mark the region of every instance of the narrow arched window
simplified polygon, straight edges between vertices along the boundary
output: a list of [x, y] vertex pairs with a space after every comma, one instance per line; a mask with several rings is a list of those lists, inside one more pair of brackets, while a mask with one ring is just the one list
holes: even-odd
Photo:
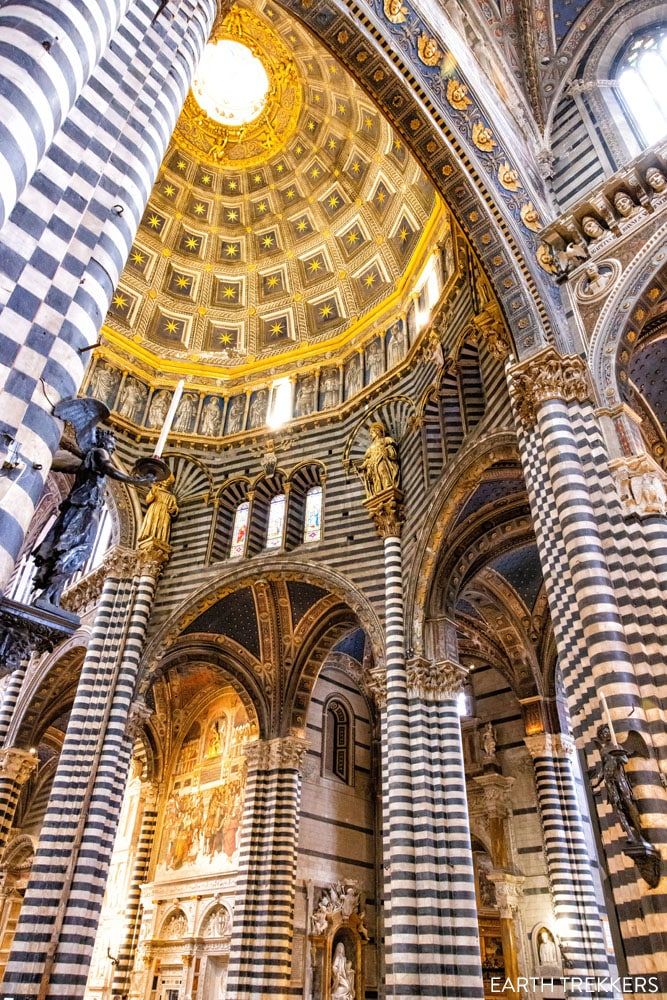
[[326, 711], [325, 730], [325, 772], [337, 778], [346, 783], [350, 783], [351, 765], [351, 730], [349, 713], [346, 707], [339, 700], [333, 700], [328, 703]]
[[235, 558], [243, 556], [245, 549], [246, 539], [248, 526], [249, 508], [249, 501], [244, 501], [238, 505], [235, 512], [230, 551], [230, 558]]
[[267, 527], [266, 549], [281, 547], [283, 542], [283, 532], [285, 516], [286, 500], [285, 494], [281, 493], [272, 497], [270, 502]]
[[323, 492], [321, 486], [313, 486], [306, 492], [304, 523], [304, 529], [303, 540], [305, 543], [312, 542], [318, 542], [321, 538], [322, 522], [322, 508]]
[[628, 111], [645, 146], [650, 145], [660, 140], [667, 132], [667, 25], [660, 25], [634, 36], [622, 52], [616, 64], [616, 79]]

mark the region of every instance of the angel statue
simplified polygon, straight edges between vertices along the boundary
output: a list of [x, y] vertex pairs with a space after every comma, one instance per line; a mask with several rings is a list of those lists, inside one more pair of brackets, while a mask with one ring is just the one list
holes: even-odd
[[626, 740], [621, 746], [613, 740], [609, 725], [604, 724], [598, 727], [597, 735], [594, 739], [600, 754], [600, 761], [588, 772], [592, 787], [595, 791], [604, 783], [609, 804], [614, 812], [629, 840], [635, 842], [644, 842], [639, 810], [636, 803], [633, 791], [625, 771], [625, 766], [631, 756], [649, 757], [649, 753], [641, 735], [634, 730], [629, 732]]
[[53, 471], [75, 473], [73, 488], [60, 504], [58, 517], [32, 555], [37, 569], [33, 582], [34, 590], [42, 592], [34, 604], [47, 610], [58, 609], [62, 592], [68, 579], [84, 566], [92, 551], [100, 515], [105, 500], [105, 481], [107, 476], [130, 485], [153, 484], [158, 475], [138, 476], [128, 475], [115, 468], [110, 458], [115, 448], [115, 438], [111, 431], [97, 427], [99, 421], [108, 418], [109, 411], [105, 404], [93, 397], [63, 399], [53, 409], [54, 416], [69, 422], [75, 430], [77, 449], [67, 447], [67, 452], [60, 450], [56, 453], [52, 466]]
[[384, 426], [381, 422], [375, 422], [370, 425], [369, 431], [371, 440], [362, 462], [358, 467], [368, 499], [386, 490], [399, 487], [400, 481], [400, 472], [398, 452], [396, 442], [388, 435]]

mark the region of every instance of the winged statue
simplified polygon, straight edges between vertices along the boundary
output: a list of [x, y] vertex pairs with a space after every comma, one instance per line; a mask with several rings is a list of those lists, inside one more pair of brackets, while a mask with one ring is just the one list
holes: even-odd
[[609, 725], [604, 724], [598, 727], [597, 734], [592, 741], [597, 745], [601, 760], [589, 772], [592, 788], [596, 791], [604, 784], [609, 804], [614, 811], [626, 835], [630, 841], [644, 842], [640, 814], [632, 788], [624, 768], [630, 757], [638, 756], [644, 758], [649, 758], [650, 754], [643, 738], [636, 730], [630, 730], [622, 745], [615, 742]]
[[155, 474], [136, 476], [125, 474], [114, 466], [111, 459], [116, 443], [112, 431], [97, 426], [99, 422], [108, 418], [110, 410], [98, 399], [73, 397], [62, 400], [54, 406], [53, 415], [71, 424], [75, 434], [76, 447], [67, 445], [56, 453], [51, 470], [74, 474], [74, 482], [69, 493], [60, 504], [58, 516], [46, 535], [34, 551], [33, 556], [37, 569], [33, 582], [34, 590], [41, 593], [34, 604], [47, 610], [59, 609], [61, 596], [68, 579], [85, 565], [92, 551], [105, 498], [106, 477], [131, 485], [152, 484], [159, 476]]

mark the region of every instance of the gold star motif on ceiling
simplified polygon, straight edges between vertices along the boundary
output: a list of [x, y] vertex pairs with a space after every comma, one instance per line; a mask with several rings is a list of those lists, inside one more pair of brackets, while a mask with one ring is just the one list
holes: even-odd
[[307, 221], [302, 219], [298, 222], [296, 227], [299, 232], [303, 232], [307, 230], [308, 226], [308, 225]]
[[228, 183], [229, 190], [236, 190], [236, 189], [238, 185], [236, 181], [231, 179]]
[[257, 207], [258, 212], [261, 214], [265, 213], [267, 209], [267, 206], [265, 202], [260, 202]]
[[132, 252], [131, 257], [132, 261], [137, 264], [143, 264], [145, 260], [145, 256], [136, 250]]
[[272, 235], [268, 235], [262, 238], [262, 246], [266, 248], [270, 248], [273, 244], [274, 241]]
[[297, 145], [295, 149], [296, 154], [299, 155], [303, 152], [303, 148], [301, 145]]
[[339, 198], [335, 195], [331, 195], [328, 200], [328, 204], [331, 209], [337, 208], [339, 204]]
[[321, 269], [321, 262], [316, 258], [309, 262], [308, 266], [310, 271], [314, 273]]
[[277, 165], [276, 168], [277, 173], [282, 173], [284, 170], [284, 164], [281, 163]]
[[308, 121], [307, 125], [307, 129], [310, 131], [314, 131], [315, 127], [315, 123], [312, 119]]
[[315, 93], [314, 98], [315, 103], [320, 103], [321, 99], [321, 95], [320, 94], [316, 94]]
[[310, 174], [313, 179], [317, 179], [319, 176], [321, 171], [316, 167], [314, 167], [310, 172]]
[[279, 279], [279, 275], [272, 275], [267, 278], [267, 286], [270, 288], [274, 288], [278, 286]]
[[329, 139], [327, 144], [329, 149], [331, 150], [335, 150], [337, 144], [335, 139], [331, 138], [332, 139]]
[[113, 302], [116, 307], [123, 309], [127, 306], [127, 300], [122, 294], [117, 292], [113, 298]]
[[271, 325], [270, 331], [272, 336], [280, 336], [283, 332], [283, 328], [282, 323], [276, 322]]
[[219, 339], [221, 343], [226, 344], [231, 343], [232, 338], [230, 334], [226, 332], [222, 332], [224, 333], [219, 334]]
[[337, 109], [338, 113], [342, 115], [346, 113], [346, 109], [345, 105], [341, 104], [340, 103], [337, 107]]
[[376, 195], [376, 200], [380, 206], [381, 205], [382, 205], [386, 199], [386, 195], [384, 191], [383, 190], [379, 190]]
[[352, 230], [352, 231], [348, 233], [346, 238], [348, 243], [352, 245], [356, 244], [359, 239], [359, 234], [356, 230]]
[[201, 182], [206, 185], [207, 185], [211, 183], [211, 176], [208, 174], [203, 174], [201, 178]]
[[149, 217], [148, 223], [150, 227], [154, 229], [158, 229], [161, 225], [162, 220], [156, 215], [154, 214]]
[[173, 185], [169, 184], [165, 186], [163, 190], [164, 194], [168, 197], [172, 197], [175, 193], [175, 189]]
[[373, 126], [373, 121], [370, 117], [366, 117], [364, 120], [364, 127], [370, 130]]
[[177, 323], [173, 320], [166, 320], [165, 323], [165, 328], [167, 332], [172, 333], [176, 333], [178, 328]]
[[359, 173], [361, 168], [360, 162], [358, 161], [354, 161], [351, 168], [354, 173]]
[[332, 306], [327, 303], [320, 308], [319, 313], [320, 317], [324, 319], [329, 318], [332, 314]]
[[402, 243], [403, 242], [407, 239], [407, 238], [409, 234], [408, 230], [404, 225], [399, 232], [399, 237]]
[[194, 209], [195, 214], [199, 215], [203, 215], [206, 211], [204, 203], [199, 202], [195, 204]]
[[393, 142], [393, 146], [395, 150], [400, 150], [402, 147], [402, 141], [398, 138], [394, 138]]
[[230, 257], [235, 257], [238, 253], [238, 246], [234, 244], [226, 244], [225, 249], [225, 254]]
[[176, 280], [176, 286], [182, 289], [187, 289], [190, 283], [190, 279], [184, 276], [179, 276]]
[[192, 250], [197, 249], [198, 245], [198, 240], [194, 237], [188, 237], [185, 241], [186, 248]]
[[295, 191], [293, 188], [289, 188], [286, 193], [286, 197], [291, 200], [295, 197]]
[[236, 298], [237, 290], [232, 286], [226, 285], [223, 290], [223, 295], [225, 299], [230, 300]]
[[255, 174], [253, 178], [254, 183], [258, 184], [262, 182], [262, 180], [261, 175], [257, 174]]
[[373, 272], [369, 272], [364, 278], [364, 283], [368, 289], [374, 285], [377, 275]]
[[227, 221], [234, 222], [238, 220], [238, 211], [234, 209], [227, 211], [226, 216], [227, 214]]
[[183, 171], [181, 170], [185, 170], [186, 166], [186, 164], [184, 160], [179, 160], [177, 163], [177, 169]]

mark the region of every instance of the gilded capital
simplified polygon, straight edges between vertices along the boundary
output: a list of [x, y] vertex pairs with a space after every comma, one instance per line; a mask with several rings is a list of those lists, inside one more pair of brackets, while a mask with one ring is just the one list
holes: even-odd
[[244, 752], [250, 770], [264, 771], [294, 769], [301, 772], [309, 745], [307, 740], [298, 736], [287, 736], [270, 740], [257, 740], [245, 745]]
[[407, 684], [409, 696], [425, 701], [436, 702], [456, 697], [462, 689], [467, 670], [458, 663], [448, 659], [436, 661], [421, 657], [415, 657], [407, 662]]
[[505, 327], [499, 305], [494, 301], [490, 301], [481, 312], [474, 316], [472, 322], [475, 329], [485, 344], [490, 355], [496, 360], [502, 362], [508, 357], [511, 349], [511, 343]]
[[524, 742], [532, 758], [567, 758], [573, 754], [575, 745], [573, 738], [565, 734], [557, 734], [541, 733], [525, 737]]
[[401, 490], [396, 488], [390, 488], [364, 500], [364, 506], [374, 523], [379, 536], [384, 539], [392, 537], [400, 537], [404, 520], [404, 509], [403, 504], [404, 496]]
[[9, 778], [21, 786], [26, 782], [38, 766], [38, 757], [36, 753], [24, 750], [17, 747], [10, 747], [0, 750], [0, 774], [4, 777]]
[[386, 669], [383, 667], [377, 667], [369, 671], [366, 680], [366, 686], [379, 710], [382, 711], [386, 708], [387, 698], [387, 682]]
[[541, 404], [548, 401], [557, 399], [566, 402], [576, 401], [582, 403], [593, 398], [586, 362], [577, 355], [562, 356], [552, 347], [548, 347], [527, 360], [513, 367], [510, 372], [510, 394], [515, 404], [518, 415], [522, 422], [528, 425], [534, 424]]

